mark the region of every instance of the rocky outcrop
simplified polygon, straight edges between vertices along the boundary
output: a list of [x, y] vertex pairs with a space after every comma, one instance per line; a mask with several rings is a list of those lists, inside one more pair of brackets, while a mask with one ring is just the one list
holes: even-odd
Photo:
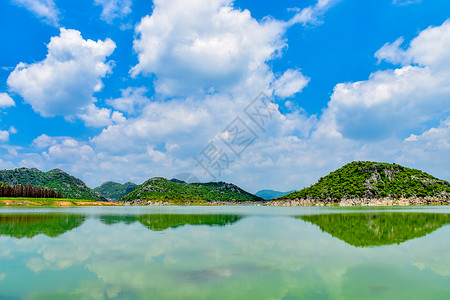
[[293, 199], [269, 201], [266, 205], [271, 206], [408, 206], [415, 205], [413, 206], [434, 205], [450, 205], [450, 196], [446, 195], [439, 197], [422, 197], [400, 198], [383, 197], [379, 198], [344, 198], [339, 201], [334, 201], [331, 199], [303, 199], [297, 198]]

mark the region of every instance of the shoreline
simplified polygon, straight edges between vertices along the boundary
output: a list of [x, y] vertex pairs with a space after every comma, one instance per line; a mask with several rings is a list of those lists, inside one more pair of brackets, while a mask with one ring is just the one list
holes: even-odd
[[204, 201], [195, 201], [179, 202], [161, 201], [145, 200], [139, 199], [128, 202], [97, 201], [77, 199], [64, 199], [52, 200], [46, 199], [40, 201], [34, 198], [26, 199], [22, 198], [18, 199], [0, 199], [0, 207], [72, 207], [95, 206], [241, 206], [263, 206], [286, 207], [292, 206], [301, 207], [339, 206], [341, 207], [362, 206], [360, 207], [369, 206], [387, 207], [394, 206], [421, 206], [450, 205], [450, 197], [432, 197], [394, 198], [387, 197], [383, 198], [347, 198], [336, 201], [332, 199], [320, 199], [300, 198], [281, 200], [255, 201], [214, 201], [210, 202]]
[[274, 200], [267, 203], [266, 206], [306, 206], [304, 207], [313, 206], [340, 206], [344, 207], [355, 206], [419, 206], [442, 205], [450, 205], [450, 197], [432, 197], [429, 196], [425, 197], [399, 198], [384, 197], [382, 198], [346, 198], [335, 201], [332, 199], [320, 199], [300, 198], [281, 200]]

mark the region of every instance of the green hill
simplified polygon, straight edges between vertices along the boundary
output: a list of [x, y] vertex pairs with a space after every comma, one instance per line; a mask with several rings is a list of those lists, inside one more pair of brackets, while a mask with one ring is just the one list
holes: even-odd
[[123, 184], [118, 183], [110, 181], [107, 181], [99, 186], [99, 187], [94, 188], [95, 193], [96, 192], [103, 197], [107, 199], [118, 200], [127, 194], [135, 190], [138, 186], [137, 184], [130, 182]]
[[23, 168], [25, 167], [12, 170], [0, 170], [0, 181], [11, 185], [15, 185], [19, 184], [24, 185], [29, 184], [38, 187], [45, 187], [53, 189], [57, 192], [60, 192], [65, 198], [76, 199], [93, 199], [97, 200], [101, 199], [100, 195], [91, 189], [81, 180], [70, 175], [59, 169], [54, 169], [47, 172], [43, 172], [35, 168]]
[[121, 200], [126, 202], [140, 199], [148, 201], [155, 201], [170, 202], [175, 204], [192, 203], [204, 203], [217, 201], [232, 202], [257, 201], [263, 201], [263, 199], [247, 192], [232, 184], [221, 182], [197, 183], [189, 183], [173, 180], [174, 181], [159, 177], [155, 177], [145, 182], [132, 192], [123, 197]]
[[329, 214], [300, 216], [296, 217], [318, 226], [323, 231], [353, 246], [360, 247], [389, 245], [394, 244], [398, 244], [413, 239], [425, 236], [450, 222], [450, 215], [446, 214], [426, 213], [349, 213], [347, 214]]
[[422, 171], [401, 166], [396, 164], [381, 163], [365, 161], [367, 162], [354, 162], [350, 163], [322, 178], [315, 184], [311, 186], [279, 198], [280, 200], [297, 199], [316, 199], [320, 200], [329, 199], [339, 202], [340, 199], [347, 198], [373, 198], [386, 197], [399, 198], [424, 197], [428, 196], [435, 197], [450, 197], [450, 186], [449, 182], [438, 179]]

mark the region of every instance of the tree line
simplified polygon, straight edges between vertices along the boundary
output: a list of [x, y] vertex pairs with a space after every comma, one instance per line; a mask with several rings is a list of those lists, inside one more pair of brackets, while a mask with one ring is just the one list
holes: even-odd
[[0, 186], [0, 197], [14, 197], [37, 198], [63, 198], [63, 195], [61, 193], [49, 188], [44, 187], [42, 188], [30, 185], [20, 185], [22, 184], [12, 186], [2, 183]]

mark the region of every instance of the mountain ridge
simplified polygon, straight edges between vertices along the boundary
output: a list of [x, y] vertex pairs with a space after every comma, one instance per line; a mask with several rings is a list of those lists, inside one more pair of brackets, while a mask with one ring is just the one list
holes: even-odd
[[144, 201], [149, 201], [166, 203], [166, 202], [182, 204], [204, 204], [216, 202], [261, 202], [265, 200], [248, 192], [231, 183], [219, 182], [197, 183], [189, 183], [174, 181], [161, 177], [154, 177], [141, 184], [137, 189], [121, 198], [120, 202]]

